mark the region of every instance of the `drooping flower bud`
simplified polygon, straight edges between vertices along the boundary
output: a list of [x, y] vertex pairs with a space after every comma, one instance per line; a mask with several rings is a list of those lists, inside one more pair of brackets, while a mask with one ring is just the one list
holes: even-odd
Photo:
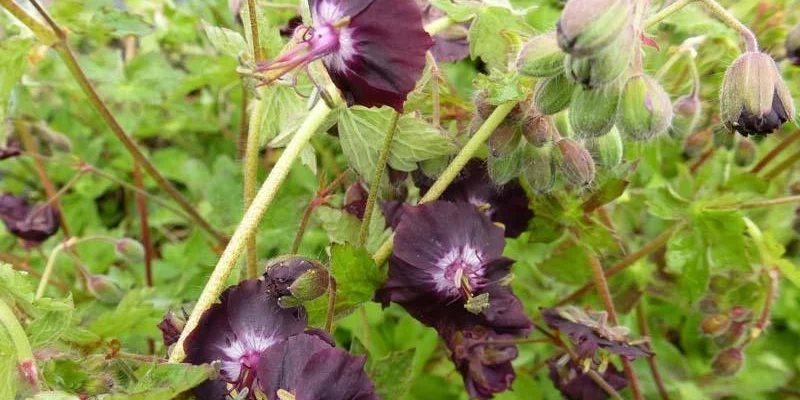
[[607, 167], [614, 167], [620, 164], [622, 161], [624, 150], [624, 145], [620, 134], [616, 127], [613, 127], [607, 134], [594, 138], [588, 138], [583, 140], [583, 144], [589, 152], [597, 165]]
[[511, 181], [520, 175], [523, 164], [523, 157], [525, 154], [524, 148], [530, 146], [520, 146], [518, 145], [515, 150], [498, 157], [494, 152], [490, 152], [487, 161], [487, 169], [490, 177], [493, 182], [498, 185], [503, 185]]
[[27, 359], [19, 361], [17, 365], [20, 375], [24, 381], [32, 388], [38, 388], [39, 382], [38, 370], [34, 359]]
[[563, 69], [563, 61], [565, 54], [559, 47], [555, 32], [549, 32], [535, 36], [523, 45], [520, 51], [516, 61], [517, 70], [522, 74], [534, 77], [549, 77], [559, 74]]
[[124, 296], [124, 293], [117, 282], [106, 276], [97, 274], [91, 274], [87, 276], [87, 288], [91, 295], [101, 302], [109, 304], [116, 304], [120, 302]]
[[587, 56], [581, 57], [567, 55], [564, 60], [564, 67], [566, 74], [571, 80], [589, 88], [596, 88], [611, 83], [621, 76], [628, 66], [634, 52], [634, 45], [636, 37], [632, 23], [609, 45]]
[[352, 184], [346, 189], [343, 210], [361, 220], [363, 219], [365, 213], [368, 197], [368, 193], [363, 184], [359, 181]]
[[800, 66], [800, 23], [791, 30], [786, 39], [785, 44], [787, 56], [790, 61], [796, 66]]
[[534, 90], [533, 103], [541, 113], [548, 115], [553, 115], [563, 110], [569, 106], [572, 100], [575, 84], [571, 81], [562, 73], [552, 77], [541, 79], [537, 82]]
[[712, 135], [710, 130], [701, 130], [693, 133], [686, 137], [684, 144], [683, 151], [685, 155], [690, 158], [695, 158], [701, 155], [711, 142]]
[[710, 315], [704, 317], [700, 324], [701, 332], [705, 335], [715, 337], [720, 335], [727, 331], [731, 323], [730, 317], [725, 313], [719, 313]]
[[744, 364], [744, 355], [741, 349], [733, 347], [733, 348], [724, 349], [719, 353], [717, 355], [712, 362], [712, 369], [715, 375], [723, 377], [735, 376], [742, 368]]
[[702, 106], [699, 97], [696, 92], [678, 98], [673, 104], [673, 119], [669, 129], [670, 136], [675, 139], [681, 139], [689, 135], [693, 134], [698, 123]]
[[120, 259], [128, 263], [133, 264], [142, 262], [145, 258], [145, 250], [143, 245], [138, 241], [131, 238], [122, 238], [117, 240], [116, 239], [114, 246], [116, 255]]
[[503, 122], [492, 134], [488, 140], [491, 154], [496, 157], [504, 157], [509, 155], [519, 146], [521, 139], [521, 133], [518, 127], [507, 122]]
[[569, 124], [577, 138], [585, 138], [602, 136], [608, 132], [614, 125], [619, 99], [619, 86], [613, 84], [605, 87], [594, 89], [588, 89], [579, 87], [575, 91], [569, 111]]
[[721, 118], [726, 127], [731, 131], [737, 131], [744, 136], [755, 134], [768, 134], [773, 132], [786, 122], [794, 118], [795, 110], [792, 98], [773, 59], [769, 55], [758, 52], [746, 52], [734, 61], [728, 68], [723, 79], [720, 95]]
[[631, 15], [631, 6], [629, 0], [569, 0], [566, 4], [557, 25], [557, 38], [559, 46], [566, 52], [578, 56], [585, 56], [611, 43], [623, 30], [628, 23]]
[[617, 118], [617, 125], [623, 135], [634, 140], [648, 140], [666, 131], [672, 120], [673, 110], [669, 96], [658, 82], [642, 73], [632, 77], [627, 81], [622, 91]]
[[562, 139], [557, 142], [557, 148], [559, 152], [561, 163], [560, 162], [561, 171], [569, 183], [579, 187], [584, 187], [589, 185], [594, 181], [596, 172], [595, 165], [591, 155], [585, 147], [579, 143], [571, 139]]
[[553, 156], [554, 146], [550, 145], [539, 148], [532, 146], [526, 147], [527, 155], [526, 159], [527, 163], [523, 167], [523, 176], [531, 187], [536, 191], [540, 193], [546, 193], [552, 190], [555, 183], [556, 174], [555, 159]]
[[185, 325], [185, 319], [179, 318], [176, 314], [169, 310], [165, 315], [161, 322], [157, 325], [162, 334], [163, 341], [166, 346], [169, 346], [177, 342], [182, 332]]
[[327, 268], [316, 260], [310, 258], [291, 255], [276, 258], [268, 263], [264, 276], [267, 283], [267, 291], [278, 298], [278, 303], [283, 307], [295, 307], [303, 303], [319, 297], [327, 291], [330, 277]]
[[535, 106], [531, 106], [526, 112], [520, 124], [520, 129], [527, 142], [537, 147], [541, 147], [551, 143], [556, 134], [556, 129], [551, 116], [539, 113]]
[[488, 99], [488, 94], [486, 90], [481, 90], [476, 92], [474, 99], [474, 104], [476, 113], [480, 118], [484, 120], [488, 118], [492, 113], [496, 107], [496, 106], [490, 103]]
[[757, 151], [755, 145], [749, 140], [740, 140], [737, 144], [734, 153], [734, 160], [737, 165], [741, 167], [745, 167], [751, 164], [755, 161]]

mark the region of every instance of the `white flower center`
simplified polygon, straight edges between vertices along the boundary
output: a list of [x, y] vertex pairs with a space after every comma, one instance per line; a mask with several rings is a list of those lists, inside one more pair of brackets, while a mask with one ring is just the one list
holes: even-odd
[[468, 245], [458, 248], [453, 248], [440, 259], [436, 265], [440, 268], [433, 274], [433, 279], [436, 286], [436, 290], [450, 297], [463, 297], [484, 285], [485, 281], [483, 277], [485, 271], [481, 268], [482, 262], [482, 254], [474, 248]]
[[257, 361], [260, 354], [276, 342], [273, 338], [260, 335], [253, 332], [249, 332], [232, 342], [226, 347], [220, 347], [227, 358], [221, 361], [221, 373], [227, 380], [234, 380], [239, 377], [243, 366], [250, 368], [255, 368], [254, 361]]

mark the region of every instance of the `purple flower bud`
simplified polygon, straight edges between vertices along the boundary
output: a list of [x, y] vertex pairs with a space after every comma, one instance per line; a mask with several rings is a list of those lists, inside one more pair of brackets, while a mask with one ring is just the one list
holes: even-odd
[[559, 46], [566, 52], [573, 55], [582, 56], [588, 55], [610, 44], [627, 26], [631, 15], [631, 6], [629, 0], [569, 0], [565, 6], [557, 25], [557, 37]]
[[329, 284], [329, 274], [326, 267], [314, 259], [299, 256], [290, 255], [271, 260], [264, 275], [266, 281], [268, 294], [275, 296], [282, 306], [295, 306], [307, 301], [313, 300], [326, 292]]
[[744, 359], [745, 359], [743, 351], [738, 348], [735, 347], [731, 348], [725, 349], [718, 353], [712, 362], [712, 369], [715, 375], [725, 377], [734, 376], [741, 370], [744, 364]]
[[360, 220], [363, 219], [365, 212], [369, 194], [360, 181], [357, 181], [346, 188], [344, 204], [343, 207], [344, 211], [354, 216]]
[[162, 337], [165, 345], [170, 346], [178, 341], [185, 325], [185, 320], [177, 317], [172, 311], [168, 311], [162, 320], [157, 326], [162, 333]]
[[[561, 393], [565, 399], [572, 400], [604, 400], [609, 397], [605, 390], [596, 383], [591, 378], [584, 369], [568, 358], [558, 357], [552, 357], [547, 362], [550, 370], [549, 377], [553, 384]], [[617, 369], [614, 365], [609, 363], [606, 369], [600, 374], [604, 381], [616, 390], [621, 390], [627, 386], [628, 382], [623, 372]]]
[[55, 208], [49, 205], [42, 205], [30, 206], [28, 202], [25, 198], [11, 195], [0, 195], [0, 217], [9, 231], [16, 236], [32, 245], [37, 245], [55, 234], [58, 230], [60, 223], [59, 215]]
[[786, 122], [794, 118], [795, 110], [792, 98], [773, 59], [769, 55], [758, 52], [746, 52], [734, 61], [728, 68], [724, 76], [720, 96], [721, 118], [726, 127], [731, 131], [736, 130], [744, 136], [752, 134], [768, 134], [773, 132]]
[[628, 79], [623, 89], [619, 105], [616, 123], [618, 128], [623, 136], [631, 139], [641, 141], [648, 140], [666, 131], [671, 123], [673, 115], [673, 107], [669, 96], [663, 88], [655, 79], [642, 74], [638, 74]]
[[700, 156], [711, 143], [712, 136], [710, 130], [699, 130], [687, 136], [684, 142], [684, 154], [690, 158], [694, 158]]
[[22, 150], [19, 141], [13, 138], [8, 138], [6, 142], [5, 146], [0, 147], [0, 160], [4, 160], [10, 158], [16, 157], [22, 153]]
[[557, 142], [557, 148], [560, 155], [560, 164], [562, 173], [569, 183], [579, 187], [584, 187], [589, 185], [595, 180], [596, 170], [593, 158], [587, 149], [581, 144], [571, 139], [562, 139]]
[[521, 133], [516, 124], [512, 124], [507, 121], [505, 121], [497, 127], [488, 140], [488, 142], [491, 154], [495, 157], [503, 157], [510, 156], [512, 152], [514, 152], [521, 143]]
[[32, 388], [38, 388], [39, 384], [39, 380], [38, 371], [35, 360], [31, 359], [27, 359], [18, 362], [17, 366], [20, 374], [24, 381]]
[[792, 63], [797, 66], [800, 66], [800, 23], [791, 30], [786, 39], [785, 44], [787, 56]]
[[145, 250], [143, 245], [139, 241], [129, 238], [123, 238], [115, 241], [115, 254], [121, 259], [129, 263], [138, 263], [144, 261], [145, 257]]
[[721, 335], [727, 331], [730, 326], [731, 320], [727, 314], [723, 313], [709, 315], [704, 317], [700, 324], [701, 332], [705, 335], [713, 337]]
[[734, 153], [734, 160], [737, 165], [741, 167], [745, 167], [751, 164], [755, 161], [757, 154], [757, 150], [753, 142], [749, 140], [746, 139], [738, 141]]
[[538, 113], [535, 107], [530, 107], [520, 123], [520, 127], [522, 134], [531, 145], [538, 147], [542, 147], [551, 143], [557, 133], [552, 116]]
[[116, 304], [120, 302], [124, 296], [124, 293], [117, 282], [107, 276], [90, 274], [87, 278], [87, 288], [91, 295], [103, 303], [112, 304]]
[[671, 137], [679, 140], [685, 138], [686, 136], [694, 133], [698, 124], [702, 105], [698, 96], [694, 90], [691, 94], [680, 97], [673, 104], [673, 119], [669, 129], [669, 133]]
[[413, 0], [309, 0], [313, 26], [299, 28], [303, 38], [296, 47], [275, 59], [259, 65], [259, 72], [280, 74], [305, 65], [316, 59], [321, 59], [334, 83], [342, 92], [348, 104], [357, 104], [369, 107], [387, 105], [401, 112], [408, 93], [413, 90], [425, 64], [425, 54], [434, 42], [423, 28], [421, 11]]
[[450, 357], [463, 378], [465, 387], [471, 398], [487, 399], [510, 388], [515, 378], [515, 372], [511, 362], [518, 356], [518, 351], [515, 345], [508, 343], [515, 339], [512, 335], [498, 334], [479, 325], [470, 329], [453, 331], [444, 330], [439, 332], [451, 353]]

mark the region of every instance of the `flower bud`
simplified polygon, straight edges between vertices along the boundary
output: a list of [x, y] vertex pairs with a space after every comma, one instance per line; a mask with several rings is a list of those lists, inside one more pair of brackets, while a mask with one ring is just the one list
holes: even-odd
[[145, 258], [145, 250], [143, 245], [139, 241], [129, 238], [122, 238], [115, 241], [115, 252], [118, 258], [130, 264], [133, 264], [143, 262]]
[[714, 338], [714, 342], [717, 346], [722, 347], [728, 347], [736, 345], [740, 343], [745, 336], [748, 331], [749, 322], [738, 322], [732, 321], [728, 330], [722, 335], [718, 336]]
[[343, 210], [361, 220], [363, 219], [367, 203], [368, 193], [360, 181], [356, 181], [346, 189]]
[[614, 167], [620, 164], [622, 161], [624, 149], [624, 145], [620, 134], [616, 127], [613, 127], [607, 134], [594, 138], [588, 138], [583, 140], [584, 145], [591, 155], [597, 165], [607, 167]]
[[693, 133], [686, 137], [683, 147], [684, 154], [689, 158], [695, 158], [701, 155], [711, 142], [711, 132], [708, 130], [701, 130]]
[[681, 139], [694, 132], [699, 120], [701, 108], [700, 98], [694, 93], [678, 98], [673, 104], [673, 119], [669, 129], [670, 136], [675, 139]]
[[580, 187], [584, 187], [590, 185], [594, 181], [596, 172], [594, 162], [588, 150], [579, 143], [571, 139], [562, 139], [557, 142], [557, 146], [560, 156], [561, 164], [560, 162], [561, 171], [569, 183]]
[[521, 131], [514, 125], [504, 121], [492, 134], [488, 140], [491, 154], [496, 157], [504, 157], [510, 155], [519, 145], [521, 141]]
[[712, 130], [713, 144], [715, 148], [724, 148], [730, 150], [734, 148], [736, 142], [735, 137], [732, 133], [725, 125], [721, 124], [714, 126]]
[[622, 92], [617, 118], [617, 125], [622, 135], [635, 140], [648, 140], [665, 131], [671, 122], [673, 114], [672, 104], [669, 97], [660, 84], [653, 79], [645, 75], [640, 74], [632, 77], [627, 81]]
[[609, 44], [623, 31], [631, 16], [631, 8], [629, 0], [571, 0], [566, 3], [557, 25], [557, 41], [562, 50], [573, 55], [585, 56]]
[[517, 69], [521, 74], [536, 77], [548, 77], [559, 74], [562, 70], [563, 66], [563, 60], [565, 55], [558, 45], [555, 32], [549, 32], [535, 36], [523, 45], [518, 55], [516, 62]]
[[527, 142], [537, 147], [542, 147], [552, 142], [557, 130], [554, 125], [553, 118], [549, 115], [545, 115], [539, 114], [535, 107], [530, 107], [520, 124], [520, 129]]
[[704, 335], [715, 337], [720, 335], [727, 331], [730, 326], [731, 321], [728, 315], [724, 313], [715, 314], [709, 315], [703, 318], [700, 325], [701, 331]]
[[489, 176], [495, 184], [500, 185], [506, 184], [520, 175], [522, 166], [522, 159], [525, 152], [525, 147], [533, 147], [531, 146], [518, 146], [515, 150], [503, 156], [496, 156], [494, 152], [490, 152], [487, 162]]
[[568, 137], [570, 138], [575, 136], [569, 121], [569, 110], [565, 110], [558, 113], [553, 116], [553, 120], [557, 131], [562, 137]]
[[742, 306], [734, 306], [730, 312], [730, 317], [732, 321], [739, 323], [746, 323], [751, 321], [753, 314], [752, 310]]
[[744, 364], [744, 355], [741, 349], [735, 347], [722, 350], [714, 359], [712, 362], [712, 370], [715, 375], [723, 377], [728, 377], [736, 375], [742, 368]]
[[555, 160], [552, 155], [553, 149], [552, 145], [540, 147], [528, 146], [526, 149], [527, 152], [526, 163], [523, 167], [523, 176], [531, 187], [536, 191], [540, 193], [546, 193], [553, 189], [556, 175]]
[[721, 119], [728, 129], [732, 131], [737, 131], [744, 136], [752, 134], [767, 134], [773, 132], [786, 122], [794, 118], [795, 110], [792, 98], [773, 59], [767, 54], [752, 51], [745, 53], [735, 60], [728, 68], [723, 79], [720, 95]]
[[570, 126], [578, 138], [585, 138], [601, 136], [609, 132], [614, 124], [619, 98], [619, 88], [615, 83], [602, 88], [593, 89], [579, 88], [575, 90], [569, 112], [569, 118]]
[[632, 24], [628, 26], [615, 41], [608, 46], [590, 55], [583, 57], [568, 55], [564, 58], [564, 67], [567, 77], [587, 88], [596, 88], [611, 83], [621, 76], [628, 66], [634, 51], [635, 36]]
[[533, 102], [540, 112], [547, 115], [553, 115], [563, 110], [569, 106], [572, 100], [575, 84], [571, 81], [562, 73], [552, 77], [541, 79], [538, 81], [534, 89]]
[[790, 61], [796, 66], [800, 66], [800, 23], [791, 30], [786, 39], [785, 44], [787, 56]]
[[109, 304], [116, 304], [120, 302], [124, 295], [124, 293], [118, 284], [112, 279], [103, 275], [92, 275], [94, 274], [88, 276], [87, 283], [87, 288], [91, 295], [101, 302]]
[[475, 109], [477, 114], [480, 118], [484, 120], [490, 116], [494, 110], [496, 106], [490, 103], [488, 99], [488, 94], [486, 90], [480, 90], [475, 94], [474, 103]]
[[162, 320], [157, 326], [162, 333], [162, 337], [165, 345], [169, 346], [177, 342], [182, 332], [185, 325], [185, 320], [180, 318], [171, 311], [168, 311]]
[[17, 365], [20, 375], [27, 384], [32, 388], [38, 388], [39, 382], [38, 370], [34, 359], [27, 359], [19, 361]]
[[279, 304], [284, 307], [294, 307], [319, 297], [327, 291], [330, 278], [327, 268], [316, 260], [300, 256], [286, 255], [275, 259], [269, 262], [264, 275], [268, 286], [268, 293], [278, 297]]
[[734, 153], [734, 160], [737, 165], [741, 167], [745, 167], [751, 164], [755, 161], [757, 151], [755, 145], [751, 141], [744, 139], [746, 140], [740, 140], [737, 144]]

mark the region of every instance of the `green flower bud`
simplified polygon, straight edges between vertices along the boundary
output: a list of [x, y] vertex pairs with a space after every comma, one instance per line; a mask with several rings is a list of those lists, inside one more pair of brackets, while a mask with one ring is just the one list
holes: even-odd
[[565, 109], [570, 105], [575, 86], [576, 85], [563, 74], [559, 74], [549, 78], [540, 79], [536, 84], [534, 89], [533, 102], [540, 112], [547, 115], [553, 115]]
[[558, 113], [553, 116], [554, 124], [558, 133], [563, 137], [571, 137], [575, 136], [569, 121], [569, 110], [565, 110]]
[[623, 158], [624, 146], [620, 133], [616, 127], [613, 127], [608, 133], [600, 137], [583, 139], [583, 143], [597, 165], [607, 167], [614, 167], [620, 164]]
[[560, 155], [560, 161], [561, 172], [568, 182], [579, 187], [585, 187], [589, 185], [594, 181], [596, 173], [594, 162], [588, 150], [579, 143], [571, 139], [561, 139], [556, 143], [558, 151]]
[[737, 165], [741, 167], [745, 167], [751, 164], [755, 161], [757, 151], [755, 145], [751, 141], [747, 140], [740, 140], [737, 144], [734, 153], [734, 160]]
[[527, 152], [526, 163], [523, 168], [523, 176], [531, 187], [539, 193], [546, 193], [552, 190], [555, 183], [556, 172], [555, 159], [552, 154], [554, 150], [553, 144], [542, 147], [527, 146], [526, 150]]
[[523, 163], [523, 158], [526, 147], [533, 147], [531, 146], [517, 146], [515, 150], [503, 156], [497, 156], [491, 151], [487, 160], [489, 174], [493, 182], [499, 185], [503, 185], [516, 178], [520, 175]]
[[530, 107], [520, 124], [520, 129], [527, 142], [537, 147], [542, 147], [552, 142], [557, 133], [552, 117], [548, 115], [541, 115], [535, 107]]
[[737, 131], [744, 136], [752, 134], [767, 134], [773, 132], [786, 122], [794, 119], [795, 110], [792, 98], [773, 59], [769, 55], [758, 52], [746, 52], [734, 61], [728, 68], [723, 79], [720, 95], [721, 118], [723, 123], [732, 131]]
[[328, 271], [323, 267], [306, 271], [290, 285], [288, 289], [292, 296], [301, 302], [305, 302], [313, 300], [323, 295], [328, 289], [330, 277]]
[[490, 103], [488, 99], [488, 94], [486, 90], [479, 90], [475, 95], [474, 102], [476, 114], [483, 120], [487, 119], [492, 113], [496, 107], [496, 106]]
[[673, 119], [669, 129], [670, 136], [675, 139], [681, 139], [694, 132], [699, 121], [700, 113], [702, 107], [699, 99], [696, 93], [681, 97], [673, 103]]
[[108, 277], [103, 275], [89, 275], [87, 281], [87, 288], [91, 295], [101, 302], [109, 304], [117, 304], [123, 298], [124, 293], [120, 287], [115, 281]]
[[507, 122], [503, 122], [492, 134], [488, 140], [491, 154], [496, 157], [503, 157], [515, 151], [521, 142], [521, 133], [518, 127]]
[[631, 17], [631, 6], [629, 0], [571, 0], [566, 3], [556, 27], [558, 45], [567, 53], [579, 56], [586, 56], [610, 44], [624, 29], [628, 24]]
[[535, 77], [548, 77], [559, 74], [563, 68], [563, 61], [565, 54], [559, 47], [556, 38], [555, 32], [548, 32], [548, 33], [537, 35], [524, 44], [519, 53], [516, 62], [517, 69], [521, 74]]
[[683, 151], [688, 158], [695, 158], [701, 155], [709, 145], [711, 142], [711, 134], [709, 130], [700, 130], [689, 135], [684, 142]]
[[130, 264], [133, 264], [143, 262], [145, 258], [145, 250], [143, 245], [139, 241], [129, 238], [121, 238], [116, 241], [114, 246], [117, 257], [122, 260]]
[[610, 83], [619, 78], [629, 65], [634, 51], [635, 36], [632, 24], [628, 26], [623, 33], [610, 45], [590, 55], [583, 57], [568, 55], [564, 58], [564, 68], [569, 79], [588, 88], [596, 88]]
[[730, 327], [731, 321], [728, 315], [723, 313], [717, 313], [719, 314], [714, 314], [704, 317], [700, 324], [701, 332], [705, 335], [714, 337], [719, 336], [727, 331]]
[[619, 86], [614, 83], [605, 87], [594, 89], [588, 89], [579, 87], [575, 90], [569, 112], [569, 123], [577, 138], [585, 138], [601, 136], [609, 132], [614, 124], [619, 98]]
[[672, 121], [673, 109], [669, 96], [655, 80], [645, 75], [640, 74], [632, 77], [627, 81], [622, 92], [617, 118], [617, 125], [623, 135], [634, 140], [648, 140], [666, 131]]
[[712, 362], [712, 369], [715, 375], [723, 377], [728, 377], [736, 375], [743, 367], [745, 358], [742, 350], [736, 347], [725, 349], [718, 353]]
[[328, 269], [318, 261], [310, 258], [293, 255], [285, 255], [268, 261], [264, 276], [267, 283], [267, 291], [269, 295], [276, 296], [281, 307], [295, 307], [322, 296], [328, 289], [330, 277]]
[[793, 28], [787, 36], [785, 43], [786, 51], [787, 56], [792, 63], [797, 66], [800, 66], [800, 23]]

